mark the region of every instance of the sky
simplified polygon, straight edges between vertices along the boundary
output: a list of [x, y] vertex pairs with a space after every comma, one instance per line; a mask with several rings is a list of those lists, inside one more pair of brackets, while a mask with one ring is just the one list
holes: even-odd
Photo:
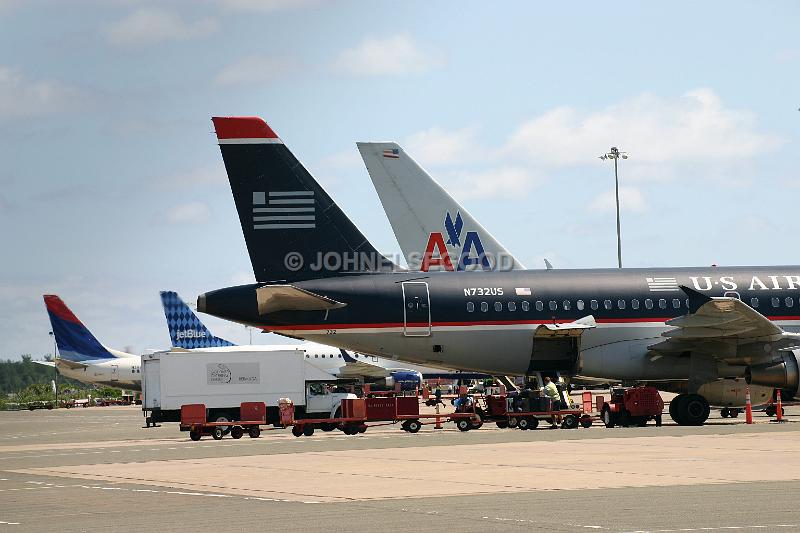
[[[390, 255], [400, 251], [354, 143], [391, 139], [400, 143], [511, 252], [530, 268], [542, 268], [545, 256], [558, 268], [616, 267], [613, 165], [597, 157], [616, 145], [631, 155], [620, 166], [623, 261], [626, 267], [800, 264], [797, 167], [800, 118], [800, 5], [796, 2], [541, 2], [317, 1], [313, 0], [77, 1], [0, 0], [0, 279], [0, 359], [53, 352], [42, 294], [58, 293], [104, 345], [137, 353], [170, 345], [157, 291], [171, 289], [192, 302], [201, 292], [254, 280], [210, 118], [216, 115], [258, 115], [264, 118], [378, 249]], [[237, 343], [249, 342], [249, 330], [212, 317], [202, 317], [214, 333]], [[254, 343], [286, 342], [270, 334], [252, 333]]]

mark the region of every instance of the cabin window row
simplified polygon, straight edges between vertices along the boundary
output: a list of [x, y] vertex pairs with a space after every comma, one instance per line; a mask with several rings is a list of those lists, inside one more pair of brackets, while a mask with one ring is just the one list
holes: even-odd
[[[772, 297], [770, 300], [771, 306], [774, 308], [779, 308], [783, 302], [783, 306], [789, 308], [794, 307], [795, 301], [794, 297], [788, 296], [790, 297], [786, 297], [782, 300], [778, 297]], [[760, 298], [754, 297], [750, 300], [751, 307], [758, 308], [760, 304], [759, 299]], [[798, 304], [800, 307], [800, 298], [798, 298]]]
[[[574, 301], [569, 300], [557, 301], [553, 300], [545, 301], [538, 300], [532, 303], [537, 313], [545, 310], [554, 311], [562, 310], [567, 311], [574, 309], [581, 311], [589, 309], [595, 311], [601, 308], [605, 310], [624, 310], [628, 308], [635, 310], [643, 308], [649, 310], [656, 308], [663, 309], [689, 308], [689, 300], [675, 298], [670, 300], [664, 299], [655, 300], [648, 298], [641, 301], [637, 299], [627, 300], [621, 299], [613, 300], [609, 299], [601, 300], [591, 299], [588, 303], [583, 300]], [[520, 301], [519, 308], [523, 311], [531, 311], [531, 301]], [[508, 301], [505, 307], [509, 311], [514, 312], [518, 309], [518, 303], [514, 301]], [[504, 303], [494, 301], [493, 306], [494, 311], [499, 312], [504, 311]], [[488, 312], [490, 308], [489, 302], [481, 302], [478, 304], [481, 312]], [[475, 302], [467, 302], [466, 306], [467, 312], [473, 312], [477, 309]]]

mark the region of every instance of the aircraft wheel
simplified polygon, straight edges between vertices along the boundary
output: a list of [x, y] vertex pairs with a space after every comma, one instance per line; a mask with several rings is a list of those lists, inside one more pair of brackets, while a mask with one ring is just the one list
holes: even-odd
[[688, 394], [681, 405], [680, 414], [682, 425], [697, 426], [703, 425], [708, 418], [710, 411], [710, 407], [708, 402], [703, 396], [696, 394]]
[[720, 414], [722, 418], [728, 418], [730, 415], [730, 411], [727, 407], [721, 409]]
[[669, 407], [669, 413], [671, 418], [679, 425], [684, 425], [682, 412], [683, 412], [683, 405], [688, 396], [687, 394], [679, 394], [670, 402]]
[[248, 433], [249, 437], [252, 438], [259, 438], [261, 431], [259, 427], [255, 426], [249, 428]]
[[243, 436], [244, 432], [243, 428], [239, 426], [233, 426], [231, 429], [230, 434], [233, 439], [239, 439]]
[[770, 417], [775, 416], [777, 412], [777, 408], [773, 405], [768, 405], [765, 409], [765, 414]]
[[738, 418], [740, 411], [739, 409], [731, 409], [729, 413], [730, 417], [733, 418]]

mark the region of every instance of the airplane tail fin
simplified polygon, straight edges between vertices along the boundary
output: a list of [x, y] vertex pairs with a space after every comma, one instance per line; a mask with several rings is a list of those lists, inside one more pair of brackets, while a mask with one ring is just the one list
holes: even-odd
[[57, 295], [44, 295], [44, 300], [61, 359], [77, 362], [106, 359], [112, 359], [117, 357], [101, 344]]
[[235, 344], [221, 338], [214, 336], [183, 300], [174, 291], [161, 291], [160, 296], [171, 340], [172, 346], [187, 349], [231, 346], [235, 346]]
[[340, 275], [344, 273], [389, 270], [394, 266], [377, 251], [264, 121], [257, 117], [212, 117], [255, 276], [257, 281], [294, 281]]
[[435, 255], [448, 256], [446, 261], [437, 261], [436, 265], [446, 270], [462, 270], [525, 269], [522, 263], [514, 257], [453, 198], [411, 157], [395, 142], [359, 142], [357, 145], [407, 262], [412, 270], [428, 270], [430, 266], [425, 259]]

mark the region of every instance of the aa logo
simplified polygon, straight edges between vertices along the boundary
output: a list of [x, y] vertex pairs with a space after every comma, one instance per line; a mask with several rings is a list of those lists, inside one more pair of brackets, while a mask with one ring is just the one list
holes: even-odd
[[[492, 270], [491, 266], [485, 252], [478, 233], [474, 231], [467, 231], [462, 244], [461, 239], [464, 223], [459, 211], [454, 220], [448, 212], [444, 221], [444, 227], [447, 238], [446, 242], [442, 232], [434, 232], [429, 235], [420, 270], [426, 272], [432, 267], [440, 267], [447, 271], [460, 271], [469, 270], [478, 265], [485, 271]], [[456, 269], [453, 266], [448, 246], [453, 247], [459, 258]]]

